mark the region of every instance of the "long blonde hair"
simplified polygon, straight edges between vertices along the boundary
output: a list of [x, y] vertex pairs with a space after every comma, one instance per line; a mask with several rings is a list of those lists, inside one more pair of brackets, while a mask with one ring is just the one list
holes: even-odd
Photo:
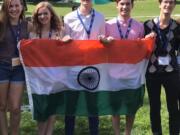
[[33, 30], [34, 30], [36, 34], [40, 34], [41, 32], [42, 25], [41, 24], [38, 20], [38, 13], [39, 9], [43, 7], [47, 8], [50, 12], [51, 13], [50, 28], [55, 31], [61, 31], [62, 23], [62, 22], [58, 16], [55, 12], [52, 6], [49, 2], [43, 2], [45, 1], [41, 2], [37, 4], [35, 9], [33, 13], [32, 19], [33, 25]]
[[[8, 15], [9, 6], [12, 0], [3, 0], [3, 2], [0, 12], [0, 40], [3, 40], [5, 35], [5, 33], [7, 29], [9, 21], [9, 13]], [[19, 18], [19, 20], [23, 20], [25, 17], [25, 10], [23, 0], [19, 0], [23, 8]]]

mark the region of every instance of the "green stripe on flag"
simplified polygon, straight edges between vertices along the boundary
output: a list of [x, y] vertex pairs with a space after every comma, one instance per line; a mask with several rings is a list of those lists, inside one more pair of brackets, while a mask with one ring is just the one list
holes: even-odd
[[55, 94], [47, 95], [39, 95], [33, 94], [34, 115], [34, 119], [41, 121], [42, 121], [46, 120], [49, 116], [53, 114], [70, 115], [84, 116], [103, 115], [114, 115], [118, 114], [125, 115], [125, 114], [130, 115], [135, 114], [139, 107], [141, 107], [143, 103], [144, 91], [144, 86], [141, 87], [135, 90], [122, 90], [114, 92], [106, 91], [91, 93], [93, 92], [81, 91], [68, 91], [60, 92]]

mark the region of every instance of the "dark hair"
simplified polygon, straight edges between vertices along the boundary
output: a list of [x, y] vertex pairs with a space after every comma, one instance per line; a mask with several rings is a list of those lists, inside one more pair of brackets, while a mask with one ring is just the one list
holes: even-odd
[[78, 5], [73, 5], [72, 7], [72, 11], [76, 10], [78, 7]]
[[[122, 1], [120, 0], [115, 0], [117, 4], [119, 1]], [[131, 0], [131, 3], [134, 4], [134, 0]]]
[[[164, 0], [159, 0], [159, 4], [160, 3]], [[176, 5], [176, 0], [174, 0], [174, 1]]]

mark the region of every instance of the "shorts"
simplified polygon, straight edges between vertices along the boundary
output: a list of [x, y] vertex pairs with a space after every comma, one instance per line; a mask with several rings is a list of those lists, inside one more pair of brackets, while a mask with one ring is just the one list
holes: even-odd
[[0, 62], [0, 83], [9, 82], [15, 82], [20, 83], [25, 81], [25, 77], [24, 72], [22, 65], [20, 65], [12, 67], [13, 66], [9, 63], [5, 62]]

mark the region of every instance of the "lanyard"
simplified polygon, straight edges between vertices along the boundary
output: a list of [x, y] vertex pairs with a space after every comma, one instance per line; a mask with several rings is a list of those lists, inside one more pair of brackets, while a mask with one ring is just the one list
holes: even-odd
[[[21, 25], [20, 27], [20, 21], [18, 21], [17, 29], [13, 30], [13, 28], [11, 24], [9, 23], [11, 33], [14, 39], [15, 44], [17, 45], [20, 40], [20, 34], [21, 30], [20, 32], [21, 28], [20, 30]], [[18, 56], [19, 54], [19, 52], [16, 46], [15, 54]]]
[[92, 27], [94, 21], [95, 13], [94, 9], [92, 9], [92, 11], [90, 12], [92, 12], [90, 24], [88, 30], [86, 27], [84, 23], [83, 22], [82, 18], [81, 18], [79, 13], [77, 9], [77, 14], [78, 18], [83, 26], [83, 27], [85, 30], [87, 34], [89, 40], [90, 36]]
[[163, 35], [160, 29], [160, 21], [158, 17], [157, 30], [161, 44], [162, 45], [164, 49], [166, 49], [170, 40], [170, 34], [171, 28], [172, 20], [170, 20], [169, 25], [168, 38], [165, 36], [165, 38], [163, 38]]
[[20, 38], [20, 22], [19, 20], [17, 27], [16, 31], [15, 29], [14, 31], [13, 28], [11, 24], [10, 25], [10, 30], [16, 44], [19, 42]]
[[[50, 30], [48, 36], [49, 39], [51, 39], [52, 35], [52, 30]], [[40, 33], [39, 36], [40, 40], [42, 37], [42, 33]]]
[[125, 34], [125, 36], [123, 36], [123, 35], [120, 24], [118, 20], [118, 19], [117, 17], [117, 22], [116, 23], [118, 28], [119, 34], [122, 40], [123, 39], [127, 39], [130, 31], [131, 30], [132, 20], [133, 19], [130, 19], [127, 30]]

